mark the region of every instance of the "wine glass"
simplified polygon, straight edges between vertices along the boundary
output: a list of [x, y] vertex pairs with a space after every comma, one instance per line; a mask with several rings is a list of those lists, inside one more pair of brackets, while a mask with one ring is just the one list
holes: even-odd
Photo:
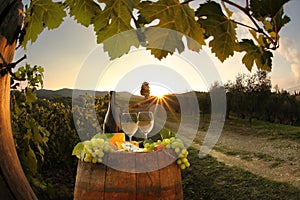
[[137, 115], [136, 113], [122, 113], [121, 118], [121, 124], [122, 130], [129, 136], [129, 140], [131, 143], [132, 137], [134, 135], [138, 128]]
[[138, 113], [138, 125], [139, 129], [143, 132], [145, 136], [145, 140], [147, 140], [147, 136], [148, 134], [152, 129], [154, 125], [154, 117], [152, 112], [150, 111], [143, 111]]

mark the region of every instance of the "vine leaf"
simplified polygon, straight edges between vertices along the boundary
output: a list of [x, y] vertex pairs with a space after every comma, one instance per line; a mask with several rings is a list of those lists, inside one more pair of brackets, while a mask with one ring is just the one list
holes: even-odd
[[275, 0], [277, 1], [271, 0], [250, 0], [250, 7], [253, 13], [253, 16], [257, 19], [263, 19], [267, 17], [273, 18], [283, 6], [286, 3], [290, 1], [291, 0]]
[[258, 69], [262, 70], [271, 71], [272, 61], [273, 54], [269, 51], [265, 50], [264, 47], [258, 46], [252, 41], [254, 40], [244, 39], [238, 44], [237, 51], [241, 52], [245, 51], [246, 53], [242, 60], [243, 64], [245, 64], [245, 65], [250, 72], [255, 62], [256, 65]]
[[[131, 23], [133, 9], [138, 5], [139, 0], [133, 0], [129, 1], [125, 0], [117, 0], [113, 1], [109, 0], [99, 0], [99, 2], [105, 3], [105, 7], [103, 11], [99, 12], [92, 20], [97, 37], [97, 43], [103, 43], [105, 52], [106, 50], [109, 54], [111, 59], [119, 57], [129, 51], [131, 46], [138, 46], [139, 42], [136, 34], [132, 32], [133, 28], [130, 23]], [[127, 34], [126, 31], [130, 31]], [[108, 40], [108, 38], [112, 38]]]
[[160, 60], [170, 54], [172, 55], [175, 50], [177, 49], [179, 53], [183, 52], [184, 50], [184, 45], [182, 41], [182, 34], [173, 30], [169, 29], [168, 29], [147, 28], [145, 32], [146, 37], [149, 45], [148, 45], [147, 49], [151, 49], [151, 54], [153, 55]]
[[257, 45], [267, 48], [271, 47], [270, 46], [270, 42], [267, 42], [269, 41], [265, 38], [263, 34], [258, 34], [255, 30], [251, 29], [249, 31], [252, 36], [256, 41], [259, 44]]
[[139, 45], [139, 41], [136, 34], [135, 30], [130, 30], [132, 31], [126, 31], [119, 34], [115, 34], [107, 40], [104, 41], [103, 44], [104, 51], [108, 52], [109, 55], [111, 60], [118, 58], [125, 54], [129, 52], [130, 48], [133, 46], [138, 47]]
[[161, 59], [166, 56], [170, 53], [171, 54], [177, 50], [181, 52], [185, 49], [182, 41], [183, 35], [187, 35], [187, 44], [189, 49], [195, 51], [199, 51], [202, 45], [205, 45], [204, 36], [204, 29], [201, 28], [195, 19], [194, 10], [185, 4], [181, 4], [178, 0], [159, 0], [161, 1], [153, 2], [148, 1], [140, 3], [140, 16], [143, 20], [149, 24], [155, 20], [159, 20], [159, 23], [153, 27], [163, 28], [162, 34], [155, 34], [155, 32], [160, 32], [159, 30], [151, 29], [146, 29], [145, 35], [148, 41], [150, 47], [154, 47], [156, 48], [151, 48], [151, 52], [156, 58]]
[[278, 34], [279, 32], [282, 28], [284, 26], [288, 23], [289, 23], [291, 19], [288, 16], [284, 15], [284, 12], [282, 7], [276, 14], [273, 18], [266, 18], [261, 20], [264, 26], [264, 29], [268, 32], [270, 36], [274, 41], [278, 41], [279, 40], [279, 36]]
[[100, 10], [101, 10], [99, 5], [98, 5], [92, 0], [79, 0], [81, 1], [75, 0], [67, 0], [65, 1], [66, 5], [70, 8], [70, 15], [74, 17], [77, 21], [79, 23], [86, 27], [87, 27], [91, 24], [91, 20], [96, 14]]
[[66, 15], [65, 11], [64, 10], [64, 6], [59, 2], [53, 2], [50, 0], [37, 0], [32, 2], [30, 6], [26, 11], [26, 16], [24, 20], [24, 26], [25, 34], [22, 41], [21, 42], [23, 47], [26, 49], [27, 44], [30, 40], [32, 44], [34, 42], [37, 40], [38, 36], [46, 27], [50, 30], [50, 29], [54, 29], [60, 26], [60, 25], [63, 21], [63, 19]]
[[220, 61], [224, 62], [229, 56], [233, 56], [237, 39], [236, 35], [236, 31], [237, 25], [224, 15], [220, 6], [220, 5], [215, 2], [209, 2], [202, 4], [197, 10], [195, 15], [199, 17], [198, 21], [202, 27], [206, 29], [206, 37], [213, 36], [213, 39], [209, 42], [209, 46], [210, 46], [213, 53], [217, 56]]
[[31, 169], [31, 172], [35, 175], [37, 172], [37, 160], [36, 155], [35, 153], [29, 145], [28, 146], [27, 152], [22, 153], [20, 156], [23, 161], [24, 165], [29, 169]]
[[81, 154], [83, 151], [84, 147], [84, 143], [83, 142], [79, 142], [74, 148], [72, 152], [72, 155], [75, 155], [79, 160], [81, 158]]
[[265, 30], [266, 30], [270, 33], [277, 33], [281, 30], [283, 26], [290, 22], [291, 20], [288, 16], [284, 15], [283, 9], [280, 9], [276, 15], [270, 20], [266, 19], [262, 21], [264, 25]]

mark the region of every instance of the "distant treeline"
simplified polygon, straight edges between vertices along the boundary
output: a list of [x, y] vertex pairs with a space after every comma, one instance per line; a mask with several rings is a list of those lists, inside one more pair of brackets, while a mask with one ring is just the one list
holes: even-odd
[[252, 119], [257, 119], [275, 123], [300, 126], [300, 94], [296, 92], [291, 94], [283, 90], [280, 91], [276, 85], [273, 92], [270, 78], [266, 71], [259, 71], [252, 75], [239, 74], [234, 82], [228, 82], [222, 87], [217, 83], [213, 85], [208, 93], [199, 93], [198, 96], [200, 108], [203, 112], [208, 113], [210, 112], [208, 104], [210, 104], [209, 98], [210, 98], [209, 93], [221, 90], [226, 91], [227, 107], [227, 111], [226, 116], [227, 118], [233, 115], [243, 118], [249, 119], [250, 126]]
[[[257, 119], [275, 123], [300, 126], [300, 93], [294, 92], [292, 94], [284, 90], [279, 90], [278, 86], [275, 86], [272, 91], [272, 87], [270, 77], [266, 71], [259, 71], [254, 74], [249, 75], [243, 74], [238, 74], [235, 81], [229, 81], [223, 86], [216, 82], [209, 90], [209, 92], [196, 92], [197, 97], [201, 114], [211, 114], [211, 97], [212, 93], [216, 94], [221, 93], [226, 94], [227, 109], [226, 116], [228, 118], [233, 115], [242, 118], [248, 118], [250, 126], [253, 119]], [[171, 94], [166, 96], [162, 104], [167, 102], [167, 106], [163, 105], [167, 111], [179, 113], [181, 109], [180, 106], [184, 106], [186, 110], [190, 105], [189, 100], [190, 96], [190, 92], [178, 95]], [[46, 97], [52, 101], [62, 103], [71, 106], [73, 98], [65, 96], [54, 96]], [[178, 96], [185, 98], [183, 102], [187, 105], [180, 105], [178, 101]], [[137, 99], [134, 95], [131, 100], [135, 103], [141, 101], [141, 99]], [[191, 108], [191, 112], [195, 111]], [[150, 101], [151, 97], [147, 100]]]

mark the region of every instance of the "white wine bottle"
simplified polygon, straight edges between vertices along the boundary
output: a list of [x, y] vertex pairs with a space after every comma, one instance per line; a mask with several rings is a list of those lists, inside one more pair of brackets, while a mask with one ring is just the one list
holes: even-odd
[[119, 124], [119, 117], [117, 113], [115, 111], [116, 106], [115, 101], [115, 93], [114, 91], [110, 91], [109, 94], [109, 99], [107, 111], [104, 119], [103, 126], [103, 133], [116, 133], [120, 131]]

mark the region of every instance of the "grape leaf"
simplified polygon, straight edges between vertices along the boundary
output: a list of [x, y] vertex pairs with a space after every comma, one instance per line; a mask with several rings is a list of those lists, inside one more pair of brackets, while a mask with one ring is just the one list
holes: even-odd
[[25, 166], [29, 169], [31, 169], [31, 172], [35, 175], [37, 172], [37, 160], [35, 152], [34, 152], [30, 146], [29, 144], [28, 147], [27, 152], [25, 152], [21, 154], [21, 159], [23, 156], [23, 159], [22, 159]]
[[269, 34], [272, 38], [272, 39], [277, 40], [279, 39], [279, 35], [278, 34], [280, 30], [281, 30], [283, 26], [290, 22], [290, 18], [288, 16], [284, 15], [283, 8], [281, 8], [276, 14], [273, 18], [267, 18], [263, 20], [261, 20], [264, 26], [264, 28]]
[[[152, 27], [156, 27], [165, 29], [161, 35], [157, 34], [153, 34], [160, 30], [150, 29], [145, 32], [149, 45], [153, 47], [159, 47], [157, 48], [151, 48], [151, 53], [155, 55], [158, 59], [162, 59], [164, 57], [168, 55], [168, 53], [172, 54], [176, 49], [180, 52], [184, 51], [184, 46], [182, 40], [183, 35], [187, 35], [187, 44], [189, 49], [194, 51], [198, 51], [201, 49], [201, 45], [205, 45], [204, 36], [204, 31], [195, 20], [194, 10], [190, 8], [187, 4], [182, 4], [177, 0], [159, 0], [161, 1], [153, 2], [148, 1], [140, 3], [140, 18], [144, 20], [149, 24], [158, 18], [159, 23]], [[161, 46], [157, 46], [160, 42]], [[175, 31], [179, 32], [181, 33], [175, 33]], [[169, 31], [166, 29], [170, 29]]]
[[81, 154], [83, 151], [84, 147], [84, 143], [83, 142], [79, 142], [74, 148], [72, 152], [72, 155], [74, 155], [78, 158], [80, 159], [81, 155]]
[[221, 4], [224, 9], [225, 10], [228, 17], [232, 17], [233, 13], [233, 11], [232, 11], [228, 8], [224, 2], [225, 1], [221, 1]]
[[251, 71], [255, 61], [255, 63], [258, 69], [269, 71], [271, 71], [272, 61], [273, 54], [269, 51], [265, 50], [263, 47], [255, 45], [255, 43], [251, 40], [247, 39], [243, 39], [237, 46], [237, 51], [241, 52], [245, 51], [246, 53], [242, 60], [243, 64], [245, 64], [245, 65], [249, 71]]
[[153, 55], [160, 60], [170, 54], [172, 55], [175, 51], [177, 48], [178, 52], [182, 52], [184, 49], [184, 45], [182, 41], [182, 36], [184, 35], [178, 32], [177, 32], [170, 29], [157, 28], [151, 27], [152, 28], [147, 28], [145, 32], [146, 37], [149, 44], [147, 48], [151, 50], [151, 54]]
[[200, 23], [201, 27], [205, 28], [206, 32], [206, 36], [213, 36], [213, 40], [210, 41], [209, 45], [211, 48], [213, 53], [218, 57], [220, 61], [224, 62], [229, 56], [233, 56], [237, 39], [236, 34], [236, 30], [237, 25], [224, 15], [220, 6], [220, 5], [215, 2], [208, 2], [204, 4], [202, 4], [197, 10], [195, 15], [199, 17], [198, 22]]
[[253, 13], [253, 15], [256, 19], [261, 20], [267, 17], [269, 17], [273, 18], [282, 7], [285, 3], [289, 2], [291, 0], [250, 0], [250, 7]]
[[75, 0], [67, 0], [65, 1], [66, 5], [70, 8], [70, 15], [74, 17], [77, 21], [79, 23], [86, 27], [87, 27], [91, 24], [91, 20], [96, 14], [98, 12], [101, 10], [99, 5], [98, 5], [92, 0], [79, 0], [81, 1]]
[[249, 29], [249, 31], [253, 37], [257, 42], [259, 46], [269, 48], [270, 46], [270, 41], [268, 41], [266, 37], [265, 38], [263, 34], [258, 34], [255, 30], [251, 29]]
[[22, 43], [22, 45], [25, 49], [28, 42], [31, 41], [31, 43], [35, 42], [38, 37], [38, 36], [46, 27], [49, 29], [54, 29], [58, 27], [63, 22], [63, 18], [67, 15], [66, 14], [64, 10], [64, 6], [59, 2], [53, 2], [50, 0], [37, 0], [32, 2], [30, 6], [26, 11], [26, 16], [24, 20], [25, 26], [25, 34]]
[[291, 20], [288, 16], [284, 15], [284, 13], [283, 8], [281, 8], [272, 19], [272, 24], [273, 24], [275, 28], [274, 27], [274, 31], [279, 32], [283, 26], [290, 22]]
[[[129, 1], [125, 0], [117, 0], [113, 1], [107, 0], [99, 0], [99, 2], [105, 3], [105, 7], [103, 11], [99, 12], [92, 20], [97, 37], [97, 43], [102, 43], [103, 41], [105, 51], [107, 51], [112, 59], [119, 57], [125, 53], [129, 51], [131, 46], [138, 46], [139, 42], [136, 34], [132, 32], [133, 28], [130, 24], [132, 17], [133, 8], [137, 7], [138, 3], [138, 0], [133, 0]], [[126, 31], [130, 31], [127, 34]], [[111, 38], [108, 40], [106, 39]]]
[[104, 51], [108, 52], [109, 55], [112, 60], [120, 57], [126, 53], [128, 53], [132, 45], [133, 46], [138, 47], [139, 45], [139, 41], [136, 34], [135, 30], [132, 29], [131, 31], [125, 31], [121, 33], [117, 34], [115, 34], [111, 37], [103, 42], [103, 45]]

